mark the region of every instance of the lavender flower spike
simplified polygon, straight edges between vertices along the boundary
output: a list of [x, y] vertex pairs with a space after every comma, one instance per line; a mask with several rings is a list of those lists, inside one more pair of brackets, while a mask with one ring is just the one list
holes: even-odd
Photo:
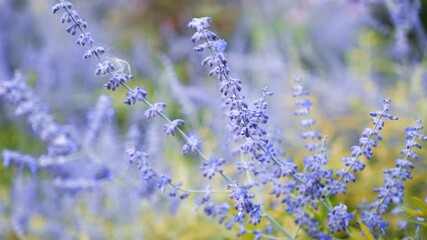
[[8, 166], [14, 165], [21, 169], [22, 170], [23, 168], [27, 168], [30, 170], [31, 174], [35, 175], [36, 174], [38, 169], [38, 165], [35, 158], [30, 155], [23, 154], [19, 152], [15, 151], [7, 150], [3, 150], [2, 153], [3, 163], [5, 167], [10, 167]]
[[375, 229], [379, 229], [383, 235], [385, 233], [385, 228], [388, 224], [387, 222], [382, 220], [382, 214], [383, 216], [392, 204], [398, 205], [403, 203], [404, 189], [404, 182], [408, 179], [412, 179], [411, 170], [415, 167], [409, 160], [417, 160], [419, 156], [415, 153], [414, 148], [421, 148], [421, 144], [416, 140], [427, 141], [427, 136], [418, 132], [423, 129], [421, 120], [417, 119], [416, 120], [417, 125], [413, 127], [409, 127], [405, 129], [406, 136], [406, 146], [400, 153], [405, 157], [396, 159], [394, 168], [384, 170], [384, 185], [373, 190], [378, 193], [377, 198], [378, 200], [371, 204], [362, 206], [365, 209], [362, 214], [362, 220], [369, 229], [375, 233]]

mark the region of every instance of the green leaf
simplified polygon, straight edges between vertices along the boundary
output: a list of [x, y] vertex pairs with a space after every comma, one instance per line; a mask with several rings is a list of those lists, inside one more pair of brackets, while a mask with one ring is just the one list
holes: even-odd
[[408, 220], [408, 222], [409, 222], [420, 225], [426, 227], [427, 227], [427, 222], [422, 222], [414, 220]]
[[361, 220], [362, 219], [358, 219], [358, 221], [357, 221], [361, 228], [364, 235], [365, 236], [360, 237], [353, 233], [357, 231], [352, 231], [353, 235], [352, 234], [351, 239], [362, 239], [371, 240], [375, 240], [375, 238], [372, 234], [369, 229]]
[[426, 203], [422, 200], [421, 199], [416, 197], [412, 197], [414, 203], [416, 207], [420, 209], [424, 214], [425, 215], [427, 215], [427, 203]]
[[401, 209], [403, 210], [407, 213], [413, 217], [427, 217], [427, 213], [426, 213], [416, 210], [404, 207]]

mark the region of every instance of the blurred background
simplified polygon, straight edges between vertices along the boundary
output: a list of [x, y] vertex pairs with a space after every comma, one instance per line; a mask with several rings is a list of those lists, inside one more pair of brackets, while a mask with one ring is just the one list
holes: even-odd
[[[249, 103], [259, 98], [265, 86], [275, 92], [269, 101], [270, 130], [281, 138], [281, 148], [298, 162], [309, 153], [304, 151], [297, 119], [293, 116], [294, 102], [291, 89], [296, 78], [302, 78], [314, 103], [312, 115], [317, 119], [317, 128], [327, 137], [330, 166], [336, 169], [342, 166], [341, 157], [350, 155], [350, 146], [356, 144], [363, 129], [371, 125], [369, 112], [382, 109], [382, 99], [390, 97], [392, 101], [391, 113], [400, 117], [399, 121], [387, 122], [383, 133], [384, 139], [376, 150], [373, 159], [346, 195], [340, 195], [334, 200], [346, 202], [352, 210], [365, 199], [373, 201], [377, 195], [369, 189], [382, 185], [379, 170], [393, 165], [405, 143], [404, 128], [415, 124], [415, 117], [427, 122], [427, 76], [425, 59], [427, 12], [425, 1], [407, 0], [394, 1], [368, 0], [353, 1], [311, 0], [228, 1], [224, 0], [122, 0], [112, 1], [92, 0], [88, 1], [72, 1], [75, 10], [87, 21], [96, 45], [104, 46], [110, 56], [127, 61], [135, 78], [128, 84], [148, 88], [150, 102], [167, 102], [167, 116], [186, 120], [185, 131], [194, 130], [204, 141], [204, 151], [225, 157], [236, 158], [227, 146], [230, 141], [216, 79], [207, 77], [208, 68], [199, 65], [204, 56], [193, 51], [194, 44], [188, 41], [194, 31], [186, 26], [193, 17], [212, 16], [212, 30], [229, 43], [226, 52], [232, 75], [243, 81], [243, 92]], [[53, 15], [51, 8], [56, 1], [0, 0], [0, 81], [11, 79], [18, 70], [60, 124], [71, 126], [76, 136], [90, 124], [90, 114], [103, 94], [107, 96], [112, 114], [104, 124], [97, 139], [91, 146], [102, 163], [94, 164], [94, 169], [103, 164], [116, 171], [113, 175], [118, 176], [100, 190], [85, 191], [71, 194], [52, 190], [49, 184], [50, 175], [42, 173], [35, 177], [26, 171], [0, 166], [0, 237], [6, 239], [62, 239], [233, 239], [239, 229], [228, 231], [214, 220], [203, 215], [202, 209], [194, 211], [196, 195], [185, 202], [169, 201], [167, 196], [153, 195], [149, 186], [141, 186], [136, 166], [128, 164], [124, 146], [131, 141], [147, 152], [154, 165], [189, 188], [203, 189], [208, 182], [198, 170], [201, 160], [197, 155], [184, 156], [180, 155], [182, 139], [162, 136], [163, 122], [159, 119], [149, 122], [143, 119], [144, 105], [130, 107], [123, 104], [125, 89], [108, 92], [102, 87], [107, 80], [93, 75], [97, 63], [94, 59], [82, 60], [85, 49], [75, 45], [76, 39], [65, 32], [65, 25], [60, 24], [60, 14]], [[12, 107], [2, 100], [0, 104], [0, 149], [11, 149], [38, 157], [46, 152], [46, 144], [39, 140], [23, 116], [16, 116]], [[407, 206], [411, 207], [411, 196], [427, 197], [424, 177], [427, 153], [422, 149], [413, 171], [414, 179], [407, 182], [405, 196]], [[393, 236], [399, 237], [405, 234], [392, 224]], [[278, 212], [273, 214], [286, 223], [289, 219]], [[66, 169], [71, 172], [80, 170], [78, 165]], [[244, 238], [253, 239], [249, 233]]]

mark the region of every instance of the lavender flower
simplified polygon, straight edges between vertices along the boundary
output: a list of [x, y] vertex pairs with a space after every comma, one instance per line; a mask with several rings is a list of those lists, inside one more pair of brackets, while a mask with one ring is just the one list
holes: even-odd
[[209, 38], [213, 40], [217, 40], [217, 35], [209, 30], [208, 29], [211, 25], [211, 18], [209, 17], [204, 17], [200, 18], [193, 18], [188, 25], [188, 27], [193, 28], [194, 28], [198, 31], [191, 37], [191, 41], [195, 42], [199, 40], [204, 40], [205, 38]]
[[227, 188], [232, 190], [232, 192], [229, 197], [229, 198], [234, 200], [234, 208], [239, 212], [235, 216], [234, 222], [243, 222], [249, 213], [249, 217], [248, 222], [255, 225], [261, 221], [261, 216], [259, 212], [260, 210], [260, 204], [256, 204], [250, 199], [254, 198], [254, 194], [249, 194], [246, 187], [240, 186], [236, 184], [230, 185], [229, 184]]
[[178, 126], [184, 125], [185, 121], [181, 119], [176, 119], [171, 122], [167, 124], [164, 125], [164, 132], [166, 135], [170, 135], [174, 136], [175, 135], [175, 131]]
[[166, 104], [162, 102], [158, 102], [160, 103], [156, 103], [152, 104], [152, 107], [149, 107], [144, 113], [144, 118], [148, 120], [154, 119], [157, 114], [159, 113], [163, 113], [165, 108], [166, 108]]
[[406, 146], [400, 153], [405, 157], [402, 159], [396, 159], [394, 168], [384, 170], [384, 186], [374, 189], [374, 192], [378, 193], [377, 200], [373, 203], [368, 205], [366, 204], [361, 207], [365, 209], [362, 214], [362, 220], [370, 230], [372, 233], [378, 228], [383, 235], [385, 234], [385, 228], [388, 224], [387, 222], [382, 220], [382, 215], [384, 215], [392, 203], [393, 204], [398, 205], [403, 203], [404, 187], [404, 181], [412, 178], [411, 171], [415, 166], [408, 160], [418, 160], [418, 155], [414, 152], [414, 148], [421, 148], [421, 145], [417, 141], [417, 139], [424, 141], [427, 141], [427, 136], [418, 132], [423, 129], [420, 119], [416, 119], [417, 125], [414, 127], [405, 128], [405, 132], [407, 136], [406, 141]]
[[182, 149], [182, 154], [185, 155], [189, 152], [195, 152], [200, 148], [201, 142], [200, 138], [193, 132], [189, 134], [188, 135], [188, 139], [186, 143], [184, 145]]
[[211, 157], [206, 160], [200, 168], [203, 172], [203, 176], [206, 177], [208, 177], [210, 179], [217, 173], [222, 173], [222, 169], [218, 168], [225, 163], [225, 160], [220, 158], [215, 157]]
[[52, 8], [52, 13], [54, 14], [59, 10], [62, 8], [64, 8], [70, 10], [71, 10], [73, 6], [70, 2], [66, 1], [60, 1], [60, 3], [55, 4]]
[[165, 175], [161, 175], [158, 180], [158, 184], [157, 187], [162, 191], [160, 192], [165, 192], [165, 188], [171, 184], [171, 178]]
[[211, 202], [207, 204], [206, 204], [204, 208], [204, 213], [208, 216], [210, 216], [214, 218], [218, 215], [220, 216], [218, 221], [220, 224], [224, 222], [227, 217], [227, 213], [229, 212], [231, 207], [230, 206], [227, 202], [225, 202], [219, 205], [215, 205]]
[[72, 138], [69, 127], [63, 126], [58, 124], [55, 119], [48, 111], [47, 107], [41, 103], [40, 99], [35, 94], [26, 83], [26, 79], [21, 74], [17, 73], [14, 78], [7, 81], [0, 81], [0, 96], [4, 98], [8, 102], [15, 107], [15, 111], [17, 115], [25, 115], [33, 130], [35, 132], [39, 135], [40, 139], [48, 143], [48, 151], [50, 156], [63, 156], [71, 154], [78, 150], [78, 146], [75, 140]]
[[200, 207], [200, 206], [205, 204], [211, 200], [211, 186], [209, 185], [207, 185], [201, 199], [196, 199], [195, 203], [196, 203], [195, 211], [196, 210]]
[[397, 117], [388, 113], [390, 106], [391, 100], [387, 98], [384, 102], [382, 111], [372, 112], [370, 113], [372, 124], [373, 122], [374, 127], [370, 129], [369, 128], [364, 130], [359, 140], [359, 145], [352, 146], [351, 149], [352, 150], [351, 157], [345, 157], [341, 159], [347, 167], [347, 169], [341, 168], [335, 175], [340, 178], [329, 186], [331, 194], [339, 192], [345, 193], [346, 187], [342, 185], [341, 180], [344, 180], [345, 183], [354, 182], [356, 179], [354, 175], [350, 171], [351, 169], [354, 173], [360, 171], [361, 171], [365, 168], [366, 164], [361, 161], [359, 157], [364, 156], [368, 160], [372, 159], [373, 152], [373, 148], [377, 147], [377, 140], [381, 142], [382, 138], [379, 131], [383, 129], [385, 122], [384, 124], [383, 118], [387, 118], [391, 120], [397, 120]]
[[[116, 89], [122, 84], [126, 83], [129, 80], [133, 78], [133, 75], [121, 73], [119, 73], [110, 78], [108, 82], [104, 85], [106, 89], [114, 91]], [[98, 70], [97, 68], [96, 72], [100, 71], [102, 72], [103, 70]], [[99, 74], [95, 74], [98, 75], [100, 75]], [[108, 71], [110, 71], [109, 69]]]
[[14, 165], [22, 170], [24, 167], [29, 169], [30, 173], [34, 175], [36, 174], [38, 169], [38, 165], [36, 159], [30, 155], [23, 154], [19, 152], [15, 151], [7, 150], [3, 150], [2, 152], [3, 164], [5, 167], [9, 167], [12, 165]]
[[81, 33], [76, 43], [79, 45], [84, 46], [88, 43], [91, 44], [95, 43], [94, 42], [94, 40], [92, 38], [90, 33]]
[[332, 211], [328, 213], [327, 218], [328, 216], [328, 226], [330, 230], [332, 233], [337, 232], [344, 231], [349, 228], [349, 223], [350, 219], [354, 217], [353, 214], [347, 212], [347, 206], [341, 203], [339, 205], [335, 207]]
[[98, 99], [97, 103], [93, 111], [90, 111], [88, 115], [88, 128], [85, 139], [85, 142], [89, 143], [96, 139], [102, 129], [103, 126], [110, 121], [114, 117], [115, 113], [115, 112], [112, 105], [111, 99], [107, 96], [101, 95]]
[[[127, 61], [108, 57], [105, 48], [96, 45], [90, 33], [86, 32], [87, 24], [78, 14], [67, 1], [62, 0], [52, 8], [53, 13], [64, 10], [61, 22], [70, 24], [66, 31], [73, 35], [80, 31], [76, 44], [90, 48], [84, 54], [83, 59], [93, 58], [99, 61], [95, 71], [96, 75], [109, 75], [109, 80], [104, 86], [110, 91], [122, 86], [128, 90], [124, 103], [130, 105], [141, 101], [149, 107], [142, 116], [150, 121], [157, 115], [167, 122], [163, 128], [164, 134], [174, 136], [177, 132], [185, 141], [181, 153], [197, 152], [205, 161], [200, 168], [205, 178], [212, 179], [217, 173], [230, 183], [227, 188], [232, 191], [229, 197], [233, 202], [235, 210], [234, 220], [226, 220], [230, 207], [228, 203], [217, 204], [211, 195], [212, 189], [193, 191], [204, 195], [196, 203], [197, 208], [204, 204], [203, 212], [208, 216], [216, 217], [230, 229], [236, 222], [239, 226], [238, 236], [251, 232], [259, 239], [262, 235], [261, 230], [247, 231], [244, 221], [256, 226], [261, 220], [263, 214], [280, 231], [288, 238], [292, 238], [281, 225], [276, 223], [260, 204], [255, 203], [255, 195], [248, 192], [253, 186], [254, 192], [261, 194], [268, 192], [280, 199], [271, 201], [269, 207], [274, 208], [280, 202], [286, 206], [282, 207], [294, 218], [298, 228], [303, 227], [309, 236], [318, 239], [331, 239], [333, 233], [348, 230], [352, 214], [347, 212], [347, 205], [341, 204], [332, 208], [330, 203], [336, 200], [323, 198], [346, 191], [346, 183], [353, 182], [357, 179], [351, 172], [363, 171], [365, 164], [359, 159], [363, 156], [368, 160], [372, 159], [373, 149], [382, 138], [379, 132], [384, 126], [383, 118], [398, 120], [395, 116], [389, 114], [389, 101], [386, 101], [382, 111], [371, 113], [374, 126], [363, 131], [358, 145], [351, 147], [352, 157], [342, 158], [348, 168], [336, 172], [337, 180], [333, 179], [333, 170], [327, 168], [326, 139], [321, 144], [318, 140], [322, 139], [320, 132], [314, 129], [315, 119], [306, 118], [313, 103], [302, 97], [310, 94], [301, 86], [294, 87], [293, 95], [297, 98], [295, 115], [303, 117], [300, 124], [306, 129], [300, 136], [309, 141], [305, 146], [312, 154], [303, 158], [303, 172], [297, 172], [297, 166], [291, 158], [283, 160], [281, 151], [276, 150], [276, 143], [264, 126], [270, 122], [266, 98], [273, 93], [264, 87], [262, 94], [252, 105], [247, 103], [247, 98], [242, 94], [243, 84], [242, 80], [232, 77], [225, 54], [227, 43], [210, 30], [211, 17], [195, 18], [187, 25], [196, 30], [190, 40], [194, 43], [200, 41], [194, 50], [198, 52], [208, 51], [209, 55], [203, 59], [202, 64], [210, 67], [209, 76], [215, 76], [218, 81], [218, 91], [224, 100], [226, 115], [234, 140], [243, 142], [238, 146], [243, 158], [237, 162], [238, 173], [231, 176], [238, 176], [243, 172], [248, 179], [249, 184], [244, 185], [233, 180], [225, 174], [224, 159], [212, 156], [208, 158], [201, 150], [201, 139], [193, 133], [185, 134], [180, 127], [186, 123], [181, 119], [170, 120], [164, 113], [167, 104], [160, 102], [152, 104], [147, 100], [147, 90], [140, 87], [132, 88], [127, 84], [132, 77]], [[414, 166], [406, 157], [416, 159], [417, 155], [411, 148], [422, 146], [414, 141], [407, 141], [407, 148], [402, 151], [406, 158], [396, 160], [396, 168], [384, 171], [388, 178], [385, 185], [394, 187], [390, 192], [387, 187], [375, 189], [381, 202], [372, 205], [367, 213], [362, 213], [362, 219], [369, 228], [384, 230], [387, 224], [381, 219], [382, 211], [386, 211], [388, 202], [401, 203], [403, 185], [398, 182], [411, 178], [410, 169]], [[158, 189], [176, 200], [187, 198], [191, 191], [185, 189], [181, 183], [174, 183], [171, 177], [157, 170], [162, 161], [156, 161], [156, 169], [149, 162], [147, 154], [129, 146], [127, 152], [131, 163], [135, 164], [140, 171], [141, 183], [148, 189]], [[92, 171], [88, 178], [78, 176], [59, 178], [61, 182], [55, 182], [59, 186], [71, 189], [85, 188], [90, 189], [101, 179], [111, 179], [113, 168], [96, 167], [95, 175]], [[50, 139], [49, 154], [59, 155], [66, 150], [69, 133], [65, 133]], [[327, 216], [327, 225], [329, 229], [325, 232], [325, 224], [321, 224], [317, 212], [320, 207], [319, 200], [329, 212]], [[17, 112], [28, 115], [36, 104], [27, 101]], [[94, 129], [90, 139], [95, 139], [102, 121], [94, 117], [95, 124], [88, 124]], [[7, 91], [0, 89], [0, 95], [7, 95]], [[149, 192], [144, 189], [138, 188], [141, 193]]]
[[[86, 59], [93, 57], [91, 56], [98, 55], [98, 56], [104, 54], [106, 52], [105, 48], [104, 48], [100, 46], [99, 46], [97, 47], [96, 47], [92, 49], [87, 50], [83, 56], [83, 57], [81, 58]], [[90, 42], [91, 44], [94, 42]]]
[[147, 93], [146, 89], [140, 88], [142, 87], [137, 86], [134, 90], [130, 91], [126, 94], [127, 98], [124, 102], [124, 103], [128, 105], [132, 105], [136, 103], [138, 101], [145, 101], [146, 99]]

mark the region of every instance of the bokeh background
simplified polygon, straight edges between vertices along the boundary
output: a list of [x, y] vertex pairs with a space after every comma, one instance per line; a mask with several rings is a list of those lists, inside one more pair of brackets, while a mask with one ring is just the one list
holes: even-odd
[[[386, 123], [382, 141], [363, 174], [359, 174], [357, 184], [350, 184], [348, 193], [337, 197], [336, 201], [346, 202], [352, 210], [365, 199], [373, 201], [377, 195], [369, 189], [382, 185], [382, 169], [392, 167], [405, 143], [404, 128], [413, 125], [416, 117], [427, 122], [427, 76], [425, 59], [427, 11], [425, 1], [396, 1], [270, 0], [266, 1], [244, 0], [239, 1], [211, 0], [122, 0], [112, 1], [92, 0], [88, 1], [72, 1], [75, 8], [89, 24], [89, 29], [97, 44], [104, 45], [110, 55], [128, 61], [135, 77], [129, 85], [147, 87], [151, 101], [163, 101], [168, 104], [167, 115], [187, 120], [186, 130], [195, 130], [204, 141], [205, 151], [232, 158], [233, 154], [227, 147], [227, 130], [215, 79], [207, 77], [208, 68], [199, 66], [202, 56], [193, 52], [193, 45], [189, 40], [193, 30], [187, 28], [187, 23], [194, 17], [212, 16], [213, 30], [228, 42], [227, 56], [233, 75], [243, 80], [243, 91], [250, 103], [261, 95], [266, 85], [276, 93], [269, 100], [270, 125], [282, 140], [281, 147], [298, 162], [307, 154], [298, 135], [301, 130], [293, 114], [292, 86], [294, 78], [302, 78], [314, 104], [312, 113], [322, 134], [327, 135], [330, 166], [336, 169], [342, 166], [341, 157], [349, 155], [351, 145], [356, 144], [363, 129], [370, 126], [369, 112], [382, 109], [382, 98], [392, 98], [392, 113], [400, 117], [399, 121]], [[51, 13], [51, 7], [56, 1], [0, 0], [0, 80], [10, 79], [19, 70], [61, 124], [70, 125], [77, 131], [86, 131], [88, 113], [96, 104], [100, 95], [107, 95], [115, 111], [105, 124], [92, 149], [106, 166], [114, 166], [116, 178], [100, 189], [71, 194], [53, 191], [49, 185], [50, 175], [41, 173], [36, 178], [26, 171], [0, 166], [0, 236], [4, 239], [60, 239], [110, 239], [234, 239], [238, 229], [228, 230], [203, 214], [202, 208], [195, 212], [194, 196], [179, 204], [160, 194], [144, 194], [152, 190], [139, 186], [138, 171], [127, 160], [124, 150], [132, 129], [137, 129], [139, 134], [135, 141], [150, 157], [155, 165], [189, 188], [204, 188], [207, 182], [198, 170], [200, 160], [197, 155], [181, 156], [182, 139], [163, 136], [161, 120], [149, 122], [142, 118], [144, 106], [128, 107], [122, 103], [125, 93], [122, 88], [110, 93], [102, 87], [106, 79], [94, 77], [95, 61], [81, 60], [84, 50], [75, 44], [75, 38], [66, 34], [58, 16]], [[14, 109], [2, 100], [0, 104], [0, 149], [11, 149], [38, 156], [45, 152], [45, 146], [32, 131], [25, 118], [15, 116]], [[413, 171], [414, 179], [406, 183], [405, 206], [412, 207], [411, 196], [427, 198], [425, 179], [427, 153], [422, 149]], [[271, 213], [284, 223], [293, 221], [281, 212]], [[397, 238], [405, 234], [392, 224], [390, 231]], [[244, 238], [253, 238], [249, 233]], [[93, 165], [79, 165], [83, 168]]]

